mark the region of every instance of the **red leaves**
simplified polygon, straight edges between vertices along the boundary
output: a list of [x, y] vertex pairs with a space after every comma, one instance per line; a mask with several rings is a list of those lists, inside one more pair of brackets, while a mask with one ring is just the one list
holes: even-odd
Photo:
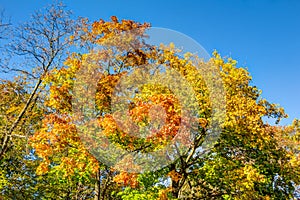
[[121, 172], [113, 178], [113, 181], [124, 186], [130, 186], [132, 188], [136, 188], [138, 185], [138, 179], [137, 181], [138, 174], [136, 173], [130, 173], [122, 171], [123, 172]]
[[175, 110], [178, 105], [177, 99], [170, 95], [152, 95], [147, 103], [141, 99], [137, 98], [135, 103], [132, 103], [128, 112], [128, 116], [124, 118], [122, 113], [107, 114], [103, 117], [99, 119], [99, 124], [103, 131], [103, 135], [108, 137], [121, 144], [125, 145], [124, 147], [132, 150], [141, 148], [141, 146], [146, 146], [153, 145], [155, 146], [164, 144], [170, 142], [179, 131], [181, 121], [180, 110]]

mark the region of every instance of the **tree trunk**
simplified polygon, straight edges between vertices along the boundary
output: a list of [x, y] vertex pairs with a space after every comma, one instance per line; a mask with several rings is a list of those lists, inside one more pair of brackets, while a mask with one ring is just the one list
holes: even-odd
[[94, 200], [100, 200], [101, 193], [100, 186], [100, 171], [99, 169], [96, 175], [95, 191], [95, 193]]

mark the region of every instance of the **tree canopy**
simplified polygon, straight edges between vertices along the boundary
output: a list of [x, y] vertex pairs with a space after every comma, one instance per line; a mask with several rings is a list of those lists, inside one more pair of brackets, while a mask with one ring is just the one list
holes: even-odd
[[[247, 69], [238, 66], [234, 59], [222, 57], [216, 50], [208, 61], [189, 51], [184, 53], [175, 43], [156, 45], [147, 42], [147, 30], [151, 29], [151, 25], [130, 20], [120, 20], [113, 15], [110, 22], [102, 20], [91, 22], [83, 17], [74, 20], [64, 6], [60, 4], [48, 8], [46, 12], [35, 14], [32, 21], [12, 30], [15, 35], [3, 51], [10, 52], [11, 63], [1, 59], [1, 72], [8, 74], [14, 72], [18, 76], [1, 79], [0, 86], [1, 99], [0, 106], [0, 199], [181, 199], [297, 199], [300, 178], [299, 131], [299, 120], [295, 119], [290, 126], [271, 125], [263, 121], [265, 117], [273, 118], [279, 122], [281, 118], [287, 117], [283, 109], [261, 97], [261, 91], [250, 82], [252, 78]], [[21, 58], [21, 63], [14, 64], [15, 58]]]

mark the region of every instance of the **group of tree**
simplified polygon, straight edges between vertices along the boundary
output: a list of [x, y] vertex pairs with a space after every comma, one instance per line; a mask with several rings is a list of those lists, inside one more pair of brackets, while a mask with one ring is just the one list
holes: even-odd
[[[113, 16], [110, 21], [101, 20], [92, 22], [85, 18], [75, 18], [63, 4], [54, 4], [41, 11], [34, 13], [30, 21], [16, 26], [3, 18], [0, 25], [1, 52], [0, 101], [0, 199], [170, 199], [297, 199], [297, 191], [300, 179], [300, 124], [298, 119], [288, 126], [270, 125], [264, 121], [265, 117], [273, 118], [278, 121], [287, 116], [282, 108], [262, 98], [260, 90], [251, 84], [251, 76], [245, 68], [237, 67], [237, 62], [230, 58], [223, 58], [216, 51], [208, 61], [204, 61], [189, 53], [181, 57], [180, 52], [173, 44], [157, 46], [145, 43], [146, 32], [151, 26], [147, 23], [141, 23], [130, 20], [120, 20]], [[157, 151], [171, 142], [176, 136], [184, 120], [179, 100], [171, 89], [159, 84], [145, 84], [137, 88], [127, 107], [130, 119], [135, 125], [127, 124], [122, 128], [116, 120], [112, 109], [114, 90], [121, 78], [144, 66], [163, 65], [166, 70], [158, 70], [154, 73], [167, 73], [174, 70], [188, 81], [194, 92], [198, 110], [194, 112], [193, 124], [197, 124], [190, 131], [189, 146], [171, 163], [156, 170], [139, 172], [111, 166], [97, 158], [91, 149], [98, 149], [96, 141], [105, 138], [112, 144], [130, 153], [144, 154]], [[81, 130], [75, 122], [79, 116], [74, 109], [74, 85], [78, 87], [78, 74], [92, 71], [95, 79], [91, 79], [96, 89], [94, 105], [96, 131]], [[206, 137], [214, 131], [212, 124], [213, 111], [211, 93], [205, 79], [195, 64], [202, 65], [215, 70], [221, 78], [224, 88], [226, 113], [220, 127], [220, 134], [218, 139], [205, 154], [201, 150]], [[155, 130], [155, 113], [151, 115], [149, 109], [154, 106], [165, 109], [164, 123]], [[146, 130], [154, 130], [149, 137], [139, 137], [131, 132], [141, 133]], [[88, 145], [83, 141], [83, 137], [93, 138]], [[138, 167], [133, 164], [128, 168]], [[130, 156], [126, 162], [131, 163]]]

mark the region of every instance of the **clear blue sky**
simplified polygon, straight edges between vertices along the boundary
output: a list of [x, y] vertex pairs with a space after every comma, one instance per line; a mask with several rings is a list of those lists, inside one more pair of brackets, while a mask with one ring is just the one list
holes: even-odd
[[[120, 19], [131, 19], [142, 22], [149, 22], [155, 27], [162, 27], [172, 29], [183, 33], [191, 37], [201, 44], [210, 54], [215, 48], [220, 52], [222, 56], [230, 56], [238, 60], [238, 65], [248, 68], [253, 78], [253, 84], [259, 87], [263, 92], [263, 96], [272, 102], [277, 103], [284, 107], [286, 111], [290, 116], [289, 120], [284, 120], [283, 124], [291, 122], [293, 118], [300, 118], [300, 88], [300, 11], [300, 1], [296, 0], [207, 0], [200, 1], [194, 0], [151, 0], [147, 1], [139, 0], [114, 0], [66, 0], [65, 3], [77, 16], [87, 17], [91, 20], [97, 20], [101, 18], [108, 20], [110, 16], [115, 15]], [[52, 1], [24, 0], [0, 0], [0, 7], [5, 9], [7, 15], [11, 16], [12, 22], [16, 23], [28, 19], [33, 11], [50, 3]]]

